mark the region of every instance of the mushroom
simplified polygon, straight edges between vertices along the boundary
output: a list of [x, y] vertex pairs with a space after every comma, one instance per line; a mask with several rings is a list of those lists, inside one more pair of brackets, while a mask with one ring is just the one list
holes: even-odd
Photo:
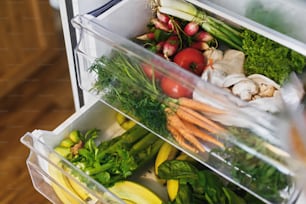
[[246, 78], [235, 84], [232, 88], [232, 93], [237, 96], [239, 96], [242, 100], [249, 101], [252, 99], [252, 96], [258, 93], [258, 88], [256, 84], [251, 80]]
[[280, 84], [279, 86], [276, 82], [269, 78], [263, 75], [259, 74], [253, 74], [249, 76], [248, 77], [248, 78], [255, 82], [259, 88], [259, 90], [258, 95], [262, 97], [273, 97], [275, 91], [280, 89]]

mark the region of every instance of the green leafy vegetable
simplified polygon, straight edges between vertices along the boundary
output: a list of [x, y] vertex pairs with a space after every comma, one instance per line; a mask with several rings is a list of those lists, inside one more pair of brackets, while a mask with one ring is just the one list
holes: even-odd
[[[232, 174], [233, 178], [257, 193], [263, 197], [271, 201], [278, 203], [284, 201], [281, 195], [281, 191], [290, 190], [292, 183], [292, 176], [285, 174], [275, 167], [259, 158], [255, 155], [249, 153], [237, 146], [231, 146], [233, 147], [228, 147], [223, 151], [213, 150], [232, 165]], [[234, 127], [230, 127], [229, 130], [235, 137], [239, 141], [248, 146], [255, 148], [257, 152], [267, 156], [281, 163], [284, 163], [283, 158], [281, 158], [277, 155], [264, 146], [264, 142], [250, 131], [246, 129]], [[214, 155], [213, 157], [209, 159], [214, 159]]]
[[282, 85], [288, 78], [291, 72], [302, 73], [303, 70], [306, 64], [306, 58], [302, 55], [273, 41], [258, 34], [249, 30], [244, 30], [242, 33], [243, 44], [242, 48], [244, 53], [246, 54], [245, 69], [247, 75], [258, 73], [256, 74], [262, 74], [272, 79], [278, 83]]
[[[252, 198], [255, 202], [260, 203], [257, 199], [244, 192], [244, 193], [238, 192], [240, 191], [235, 192], [236, 189], [231, 186], [210, 170], [205, 169], [201, 169], [195, 166], [190, 161], [176, 160], [169, 160], [164, 162], [159, 166], [158, 170], [158, 174], [161, 179], [174, 179], [179, 180], [179, 190], [177, 198], [172, 202], [167, 202], [170, 204], [180, 204], [191, 203], [196, 204], [200, 203], [215, 204], [215, 203], [222, 204], [246, 204], [246, 200], [243, 197], [247, 195]], [[249, 202], [251, 200], [248, 198]]]
[[136, 125], [119, 136], [115, 137], [111, 140], [103, 141], [98, 145], [96, 145], [95, 141], [98, 131], [94, 129], [87, 131], [84, 135], [80, 133], [81, 137], [82, 146], [78, 146], [79, 148], [76, 153], [71, 154], [66, 158], [69, 160], [76, 166], [102, 184], [107, 187], [111, 186], [119, 180], [123, 180], [132, 175], [132, 173], [148, 162], [150, 162], [156, 155], [163, 141], [140, 126]]
[[147, 77], [140, 66], [141, 63], [130, 57], [119, 52], [114, 52], [108, 57], [102, 57], [95, 62], [90, 68], [90, 72], [97, 72], [98, 78], [92, 90], [97, 92], [103, 91], [103, 99], [114, 106], [119, 107], [123, 111], [138, 119], [139, 121], [148, 126], [153, 130], [165, 135], [167, 134], [166, 126], [166, 117], [162, 107], [160, 90], [156, 84], [155, 80], [148, 80]]

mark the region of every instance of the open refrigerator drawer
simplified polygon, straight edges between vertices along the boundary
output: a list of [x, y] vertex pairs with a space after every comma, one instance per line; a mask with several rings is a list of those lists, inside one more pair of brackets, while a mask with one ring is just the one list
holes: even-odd
[[[298, 180], [299, 166], [280, 138], [288, 138], [293, 125], [299, 127], [304, 125], [286, 112], [288, 107], [278, 102], [271, 110], [277, 109], [277, 114], [273, 114], [238, 98], [227, 91], [180, 67], [176, 64], [153, 53], [131, 39], [147, 32], [147, 26], [154, 14], [150, 1], [125, 0], [111, 6], [107, 6], [88, 14], [75, 16], [72, 21], [78, 35], [78, 43], [74, 52], [77, 65], [77, 75], [80, 88], [92, 97], [93, 102], [82, 108], [56, 129], [51, 132], [39, 130], [26, 134], [21, 141], [32, 150], [27, 162], [34, 187], [51, 201], [55, 203], [59, 202], [61, 192], [65, 192], [71, 203], [121, 203], [128, 202], [119, 198], [90, 176], [53, 150], [74, 129], [86, 130], [96, 128], [101, 130], [103, 140], [120, 135], [123, 131], [116, 121], [117, 112], [135, 122], [147, 131], [154, 133], [159, 140], [170, 144], [199, 164], [222, 178], [225, 183], [234, 185], [256, 199], [258, 203], [297, 203], [304, 184]], [[304, 43], [282, 34], [261, 26], [228, 10], [217, 6], [210, 1], [205, 2], [189, 0], [195, 5], [201, 8], [210, 15], [223, 20], [229, 25], [240, 26], [255, 31], [305, 56]], [[90, 200], [85, 201], [81, 199], [50, 174], [50, 169], [57, 175], [67, 177], [77, 183], [79, 187], [90, 195]], [[182, 86], [186, 94], [182, 97], [169, 96], [161, 84], [164, 77]], [[168, 201], [165, 185], [152, 188], [164, 201]], [[191, 127], [186, 130], [177, 130], [178, 118], [172, 116], [178, 116], [181, 120], [188, 121], [181, 126]], [[64, 170], [67, 168], [77, 172], [83, 182], [76, 179]], [[148, 77], [143, 65], [148, 65], [154, 74]], [[293, 97], [290, 103], [296, 106], [298, 99]], [[220, 44], [223, 50], [230, 49], [225, 45]], [[55, 163], [61, 161], [62, 169]], [[298, 203], [304, 202], [302, 197]], [[227, 200], [227, 203], [236, 202]]]

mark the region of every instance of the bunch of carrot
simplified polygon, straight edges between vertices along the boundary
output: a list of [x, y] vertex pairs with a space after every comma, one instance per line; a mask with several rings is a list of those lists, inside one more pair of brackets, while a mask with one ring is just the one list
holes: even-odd
[[226, 131], [224, 127], [212, 120], [205, 116], [204, 113], [217, 114], [225, 114], [225, 111], [214, 107], [210, 105], [200, 102], [190, 98], [180, 97], [182, 98], [167, 100], [165, 102], [165, 106], [164, 110], [166, 115], [167, 123], [167, 128], [173, 137], [181, 146], [194, 152], [206, 152], [205, 148], [201, 142], [207, 142], [217, 146], [217, 147], [224, 148], [224, 144], [214, 137], [213, 135], [224, 133]]

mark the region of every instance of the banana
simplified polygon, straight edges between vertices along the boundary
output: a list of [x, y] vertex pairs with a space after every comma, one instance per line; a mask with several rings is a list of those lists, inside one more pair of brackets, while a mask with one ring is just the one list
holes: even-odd
[[68, 181], [70, 184], [72, 188], [78, 195], [83, 201], [87, 202], [91, 200], [92, 200], [92, 196], [90, 196], [90, 194], [81, 186], [75, 181], [72, 179], [67, 177]]
[[[167, 185], [166, 183], [167, 191], [168, 195], [170, 200], [172, 201], [175, 200], [176, 197], [178, 193], [179, 189], [179, 181], [174, 179], [171, 179], [167, 180]], [[174, 159], [178, 160], [182, 160], [195, 161], [192, 158], [185, 153], [183, 152], [182, 152]]]
[[179, 181], [174, 179], [170, 179], [166, 181], [168, 182], [167, 183], [166, 188], [167, 186], [167, 192], [170, 200], [172, 201], [176, 198], [179, 188]]
[[119, 125], [124, 129], [127, 130], [131, 128], [137, 124], [132, 120], [131, 120], [122, 114], [118, 112], [116, 114], [116, 120]]
[[[61, 200], [63, 204], [77, 204], [82, 203], [80, 199], [78, 199], [78, 197], [69, 182], [66, 176], [50, 163], [49, 164], [48, 168], [49, 174], [50, 176], [59, 183], [62, 187], [62, 188], [55, 183], [51, 182], [52, 187], [60, 200]], [[61, 168], [63, 167], [59, 158], [57, 158], [54, 154], [50, 154], [49, 158], [53, 163], [57, 165]], [[65, 190], [62, 189], [64, 188]]]
[[178, 152], [177, 148], [176, 148], [170, 144], [166, 142], [164, 142], [160, 148], [155, 161], [155, 174], [158, 175], [158, 168], [164, 161], [169, 160], [175, 158], [175, 157]]

